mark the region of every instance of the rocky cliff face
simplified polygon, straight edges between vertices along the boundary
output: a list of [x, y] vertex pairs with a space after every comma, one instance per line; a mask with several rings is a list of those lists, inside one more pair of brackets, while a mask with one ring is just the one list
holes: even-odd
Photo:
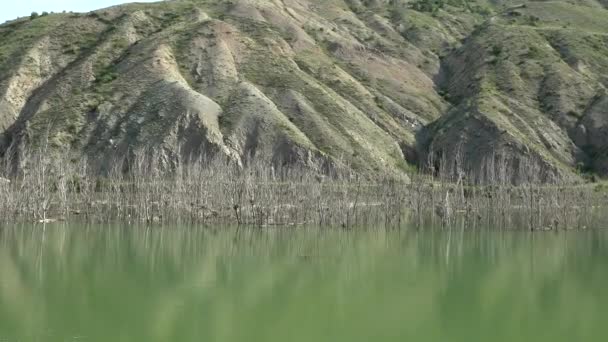
[[147, 4], [128, 4], [84, 14], [53, 14], [33, 19], [20, 19], [0, 26], [0, 155], [48, 140], [49, 146], [100, 161], [108, 161], [140, 148], [152, 148], [168, 160], [193, 154], [222, 154], [242, 164], [251, 158], [266, 158], [283, 163], [299, 163], [313, 168], [341, 164], [366, 173], [384, 172], [402, 174], [431, 160], [457, 164], [477, 174], [498, 158], [509, 161], [510, 168], [522, 168], [522, 160], [538, 161], [546, 178], [577, 179], [578, 169], [608, 175], [608, 13], [606, 1], [497, 1], [447, 0], [425, 1], [387, 0], [178, 0]]

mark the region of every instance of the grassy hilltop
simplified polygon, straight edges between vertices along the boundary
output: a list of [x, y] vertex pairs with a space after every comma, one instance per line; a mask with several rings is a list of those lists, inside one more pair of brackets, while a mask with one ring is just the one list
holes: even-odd
[[242, 164], [250, 158], [264, 158], [316, 167], [336, 163], [367, 173], [385, 172], [401, 175], [432, 160], [435, 167], [458, 160], [459, 166], [475, 173], [492, 166], [497, 158], [508, 161], [508, 168], [521, 168], [524, 160], [534, 160], [548, 178], [579, 180], [582, 173], [608, 175], [608, 0], [519, 1], [485, 0], [176, 0], [155, 3], [122, 5], [85, 14], [64, 13], [24, 18], [0, 25], [0, 155], [18, 156], [24, 145], [35, 146], [48, 141], [49, 146], [100, 161], [112, 159], [142, 147], [152, 147], [167, 161], [193, 153], [222, 154]]

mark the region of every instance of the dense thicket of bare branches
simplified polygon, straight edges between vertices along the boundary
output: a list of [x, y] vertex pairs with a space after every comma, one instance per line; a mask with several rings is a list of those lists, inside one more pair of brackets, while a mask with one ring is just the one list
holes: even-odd
[[42, 149], [27, 152], [27, 157], [16, 173], [9, 167], [12, 163], [5, 161], [0, 169], [0, 174], [11, 181], [0, 182], [0, 221], [8, 222], [23, 221], [49, 222], [56, 220], [99, 222], [227, 224], [264, 226], [271, 225], [302, 225], [355, 227], [366, 226], [397, 227], [448, 227], [457, 224], [472, 228], [529, 229], [580, 229], [600, 227], [602, 223], [601, 209], [605, 201], [604, 193], [589, 185], [569, 185], [541, 183], [539, 167], [533, 160], [517, 162], [517, 182], [514, 184], [513, 165], [503, 157], [489, 158], [477, 174], [466, 173], [457, 163], [439, 163], [440, 169], [432, 175], [415, 174], [409, 182], [389, 175], [377, 175], [372, 178], [359, 176], [352, 172], [333, 169], [330, 174], [320, 174], [310, 167], [282, 166], [257, 158], [242, 166], [222, 157], [167, 161], [149, 153], [133, 153], [130, 158], [113, 163], [102, 176], [87, 159], [71, 160], [68, 152], [60, 154]]

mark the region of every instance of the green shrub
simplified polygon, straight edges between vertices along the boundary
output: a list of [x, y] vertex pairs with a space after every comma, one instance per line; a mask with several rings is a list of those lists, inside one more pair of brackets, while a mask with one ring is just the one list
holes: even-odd
[[411, 4], [411, 8], [417, 11], [422, 12], [429, 12], [433, 13], [437, 11], [445, 6], [445, 4], [443, 0], [420, 0]]
[[113, 81], [118, 78], [118, 75], [114, 72], [106, 70], [107, 71], [102, 72], [102, 73], [100, 76], [96, 78], [96, 82], [99, 83], [103, 84], [112, 82]]
[[494, 45], [491, 51], [492, 55], [497, 56], [499, 56], [502, 52], [502, 47], [498, 45]]

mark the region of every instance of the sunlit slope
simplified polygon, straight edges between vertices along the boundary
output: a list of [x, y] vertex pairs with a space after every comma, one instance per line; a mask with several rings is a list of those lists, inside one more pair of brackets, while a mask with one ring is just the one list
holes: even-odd
[[608, 173], [604, 152], [608, 139], [603, 139], [608, 61], [608, 11], [597, 1], [502, 2], [494, 1], [434, 1], [430, 7], [413, 1], [269, 0], [168, 1], [150, 4], [128, 4], [85, 14], [53, 14], [32, 19], [25, 18], [0, 26], [0, 152], [48, 137], [51, 145], [104, 161], [143, 147], [152, 147], [168, 160], [189, 153], [222, 154], [244, 164], [248, 158], [264, 158], [316, 167], [340, 164], [368, 173], [379, 171], [400, 174], [426, 162], [432, 154], [454, 155], [452, 149], [460, 148], [466, 166], [477, 171], [487, 159], [502, 154], [515, 161], [525, 157], [538, 160], [548, 175], [576, 179], [577, 169]]

